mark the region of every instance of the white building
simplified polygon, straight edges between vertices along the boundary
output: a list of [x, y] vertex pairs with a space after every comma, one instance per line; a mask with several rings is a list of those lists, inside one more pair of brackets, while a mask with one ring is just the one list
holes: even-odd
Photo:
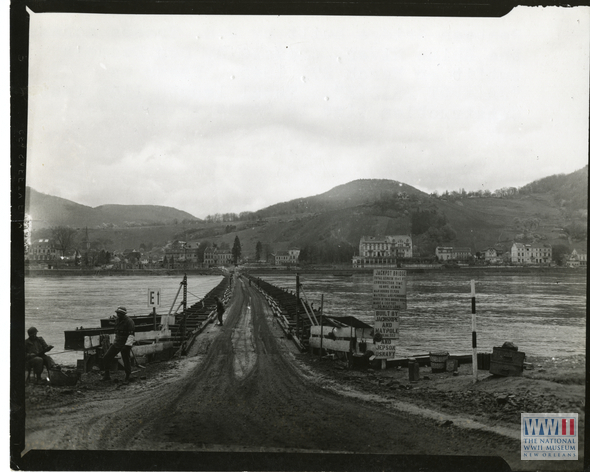
[[352, 262], [354, 267], [362, 267], [366, 266], [375, 267], [386, 267], [396, 265], [398, 258], [411, 258], [413, 253], [412, 241], [411, 236], [407, 235], [378, 236], [362, 236], [359, 245], [359, 256], [354, 256]]
[[495, 248], [490, 247], [485, 250], [483, 254], [484, 258], [484, 260], [490, 262], [494, 262], [496, 261], [498, 256], [497, 251]]
[[435, 254], [439, 261], [446, 261], [451, 260], [460, 261], [464, 261], [468, 260], [472, 258], [471, 248], [467, 247], [437, 247], [435, 250]]
[[515, 264], [550, 264], [552, 259], [552, 247], [549, 245], [514, 243], [511, 248], [511, 262]]
[[453, 257], [453, 247], [436, 247], [435, 252], [436, 258], [440, 261], [447, 261], [452, 259]]
[[204, 264], [206, 267], [217, 266], [221, 266], [230, 265], [233, 260], [233, 255], [229, 249], [221, 249], [214, 247], [207, 247], [204, 252]]
[[171, 247], [165, 249], [165, 255], [169, 261], [172, 256], [176, 262], [181, 262], [198, 263], [198, 251], [200, 244], [199, 242], [191, 242], [179, 241]]
[[33, 261], [49, 261], [54, 260], [58, 258], [58, 251], [53, 243], [48, 239], [41, 239], [36, 241], [32, 242], [27, 255], [28, 260]]
[[514, 243], [511, 248], [511, 262], [517, 264], [522, 263], [526, 263], [527, 259], [527, 252], [525, 244], [519, 243]]
[[566, 266], [574, 268], [581, 267], [587, 267], [587, 252], [578, 251], [574, 249], [571, 254], [566, 261]]
[[293, 262], [297, 263], [299, 261], [300, 249], [298, 248], [288, 249], [289, 256]]
[[467, 261], [472, 259], [472, 255], [471, 248], [469, 247], [453, 247], [453, 259], [459, 261]]
[[287, 251], [277, 251], [276, 253], [270, 254], [269, 258], [269, 262], [274, 265], [281, 265], [298, 264], [300, 251], [298, 248], [294, 248]]

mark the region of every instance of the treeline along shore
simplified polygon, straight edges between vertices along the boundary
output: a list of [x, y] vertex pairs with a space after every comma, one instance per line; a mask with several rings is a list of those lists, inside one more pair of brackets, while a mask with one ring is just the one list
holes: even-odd
[[[161, 276], [190, 275], [216, 275], [224, 273], [222, 269], [216, 267], [212, 268], [170, 269], [118, 269], [102, 270], [83, 268], [63, 268], [41, 269], [25, 268], [25, 276], [34, 277], [89, 276]], [[571, 275], [586, 276], [587, 272], [585, 268], [545, 267], [523, 267], [507, 266], [463, 267], [447, 268], [443, 266], [419, 268], [402, 266], [391, 269], [404, 270], [410, 275], [414, 273], [431, 273], [435, 274], [442, 273], [455, 273], [463, 275], [470, 274], [483, 276], [500, 274], [505, 275], [540, 274]], [[368, 275], [373, 273], [374, 268], [356, 268], [336, 267], [328, 268], [324, 266], [318, 267], [313, 266], [294, 268], [268, 267], [255, 267], [241, 266], [237, 269], [241, 272], [260, 274], [275, 274], [279, 273], [331, 275], [339, 276]]]

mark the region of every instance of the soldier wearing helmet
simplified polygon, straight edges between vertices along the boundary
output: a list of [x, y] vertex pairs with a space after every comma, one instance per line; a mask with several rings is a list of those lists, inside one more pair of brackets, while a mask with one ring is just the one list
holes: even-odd
[[34, 327], [30, 327], [27, 331], [29, 337], [25, 341], [25, 354], [26, 368], [29, 372], [29, 377], [31, 368], [35, 375], [37, 382], [41, 382], [41, 376], [44, 366], [47, 367], [48, 371], [55, 367], [55, 363], [51, 357], [45, 354], [53, 348], [53, 346], [46, 343], [42, 337], [37, 336], [38, 330]]
[[135, 328], [133, 320], [127, 316], [127, 311], [125, 307], [120, 306], [115, 311], [117, 317], [115, 321], [115, 338], [114, 342], [109, 348], [103, 358], [103, 363], [104, 373], [102, 379], [106, 381], [111, 379], [109, 369], [109, 364], [120, 351], [123, 360], [125, 372], [125, 382], [130, 381], [131, 370], [130, 355], [134, 340], [134, 334]]

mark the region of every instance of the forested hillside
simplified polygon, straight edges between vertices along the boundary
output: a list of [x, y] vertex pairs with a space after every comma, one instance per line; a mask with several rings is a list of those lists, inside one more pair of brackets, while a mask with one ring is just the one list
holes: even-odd
[[255, 212], [251, 215], [257, 219], [285, 215], [316, 213], [354, 207], [365, 204], [370, 204], [380, 199], [389, 197], [396, 198], [401, 195], [405, 198], [411, 196], [428, 196], [414, 187], [393, 180], [379, 179], [360, 179], [336, 187], [322, 194], [293, 200], [273, 205]]
[[571, 174], [561, 174], [549, 176], [526, 185], [520, 189], [520, 194], [546, 194], [552, 196], [556, 204], [570, 211], [582, 209], [588, 209], [588, 165], [584, 168]]

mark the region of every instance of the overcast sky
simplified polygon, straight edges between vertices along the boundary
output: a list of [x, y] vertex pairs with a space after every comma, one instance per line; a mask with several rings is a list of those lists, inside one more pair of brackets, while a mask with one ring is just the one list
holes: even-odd
[[548, 175], [577, 171], [588, 162], [588, 98], [590, 8], [529, 8], [519, 7], [501, 19], [330, 17], [150, 16], [55, 14], [31, 14], [29, 124], [27, 184], [36, 190], [94, 207], [107, 203], [169, 205], [201, 218], [214, 213], [254, 211], [278, 202], [314, 195], [362, 177], [398, 180], [428, 192], [460, 189], [473, 190], [520, 186]]

